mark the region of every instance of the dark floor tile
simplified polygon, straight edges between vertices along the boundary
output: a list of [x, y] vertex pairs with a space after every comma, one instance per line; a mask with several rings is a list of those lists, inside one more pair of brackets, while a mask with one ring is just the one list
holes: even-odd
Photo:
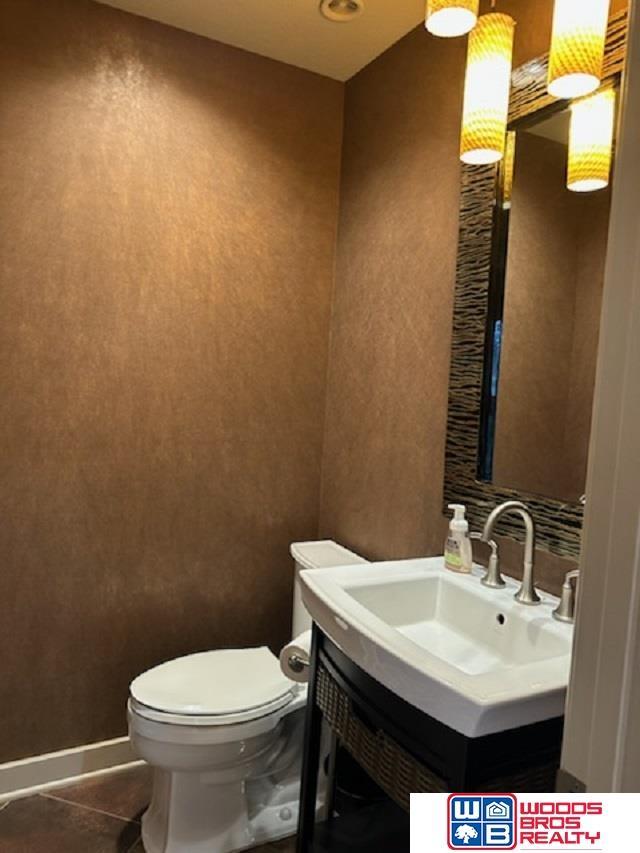
[[[249, 853], [295, 853], [295, 838], [291, 839], [286, 839], [278, 842], [274, 842], [263, 845], [246, 852]], [[145, 853], [141, 840], [128, 852], [131, 853]]]
[[3, 853], [90, 853], [128, 853], [139, 836], [140, 829], [138, 825], [79, 806], [42, 796], [36, 796], [12, 802], [0, 812], [0, 848]]
[[296, 841], [296, 837], [281, 840], [277, 842], [273, 842], [266, 847], [266, 853], [295, 853]]
[[[248, 853], [295, 853], [295, 839], [287, 839], [287, 840], [264, 845], [247, 852]], [[141, 840], [140, 839], [128, 853], [145, 853]]]
[[123, 771], [109, 774], [84, 781], [65, 788], [53, 790], [49, 795], [54, 798], [80, 804], [112, 815], [130, 820], [139, 820], [151, 798], [152, 770], [146, 764]]

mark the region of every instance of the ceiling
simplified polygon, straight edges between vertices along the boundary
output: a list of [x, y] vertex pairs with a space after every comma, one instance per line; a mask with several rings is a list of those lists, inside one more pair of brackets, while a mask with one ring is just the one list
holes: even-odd
[[364, 0], [364, 11], [349, 22], [329, 22], [319, 12], [320, 0], [98, 0], [109, 5], [275, 59], [343, 81], [348, 79], [423, 20], [425, 5], [424, 0]]

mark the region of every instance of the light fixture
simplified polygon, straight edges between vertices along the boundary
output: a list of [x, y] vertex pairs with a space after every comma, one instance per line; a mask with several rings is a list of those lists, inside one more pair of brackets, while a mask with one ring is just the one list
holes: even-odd
[[596, 90], [601, 81], [610, 0], [555, 0], [550, 58], [549, 63], [548, 90], [550, 94], [558, 98], [566, 99], [584, 96]]
[[610, 88], [575, 102], [571, 107], [571, 117], [569, 141], [568, 188], [575, 192], [590, 192], [605, 188], [609, 185], [612, 157], [616, 96], [615, 90]]
[[471, 31], [476, 24], [479, 11], [479, 0], [427, 0], [426, 17], [426, 29], [434, 35], [441, 37], [455, 37], [464, 35]]
[[504, 159], [502, 171], [502, 205], [503, 209], [510, 209], [513, 191], [515, 163], [516, 145], [516, 131], [508, 131], [506, 135], [506, 141]]
[[321, 0], [319, 9], [322, 15], [329, 20], [335, 22], [350, 22], [364, 10], [364, 0]]
[[488, 164], [498, 162], [504, 154], [506, 128], [508, 115], [515, 21], [508, 15], [500, 13], [490, 13], [480, 17], [475, 28], [470, 34], [469, 38], [464, 98], [461, 146], [461, 160], [467, 164]]

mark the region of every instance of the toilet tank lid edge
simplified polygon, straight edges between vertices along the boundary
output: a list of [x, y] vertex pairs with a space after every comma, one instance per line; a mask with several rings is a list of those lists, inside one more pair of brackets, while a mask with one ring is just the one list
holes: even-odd
[[332, 540], [320, 540], [316, 541], [297, 542], [290, 544], [290, 552], [295, 561], [305, 569], [316, 569], [329, 568], [344, 565], [369, 563], [369, 561], [351, 551]]

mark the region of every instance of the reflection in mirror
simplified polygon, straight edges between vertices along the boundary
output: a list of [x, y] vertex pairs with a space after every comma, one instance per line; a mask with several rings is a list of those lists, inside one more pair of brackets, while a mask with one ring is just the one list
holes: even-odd
[[610, 205], [610, 188], [585, 194], [567, 190], [567, 169], [570, 111], [563, 108], [537, 116], [510, 131], [507, 156], [502, 166], [495, 212], [492, 266], [485, 359], [481, 434], [479, 448], [479, 479], [500, 486], [575, 504], [584, 493]]

